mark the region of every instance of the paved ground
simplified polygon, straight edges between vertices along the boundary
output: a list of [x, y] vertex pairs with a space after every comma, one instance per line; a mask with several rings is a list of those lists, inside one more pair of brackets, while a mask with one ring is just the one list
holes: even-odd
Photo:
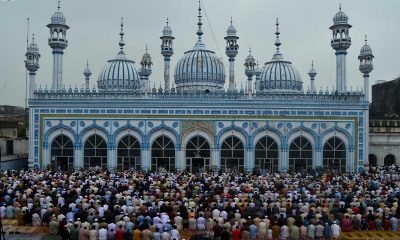
[[[17, 222], [16, 219], [3, 219], [3, 228], [6, 233], [6, 240], [60, 240], [60, 237], [47, 234], [48, 232], [48, 228], [43, 226], [38, 227], [28, 226], [17, 226]], [[347, 233], [342, 233], [340, 240], [370, 240], [368, 239], [400, 240], [400, 231], [396, 232], [386, 231], [354, 231]], [[182, 239], [188, 239], [195, 233], [191, 231], [185, 231], [181, 234]]]

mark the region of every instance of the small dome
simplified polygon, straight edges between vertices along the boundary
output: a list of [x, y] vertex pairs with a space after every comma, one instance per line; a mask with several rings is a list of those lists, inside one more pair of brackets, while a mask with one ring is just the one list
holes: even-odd
[[334, 24], [347, 23], [348, 23], [348, 16], [343, 12], [342, 11], [340, 6], [339, 10], [340, 11], [336, 13], [333, 19]]
[[248, 64], [255, 64], [255, 60], [253, 56], [251, 55], [251, 51], [247, 57], [246, 56], [245, 63]]
[[360, 56], [372, 55], [372, 51], [371, 47], [367, 44], [367, 40], [365, 40], [365, 44], [363, 46], [360, 51]]
[[51, 18], [51, 23], [54, 24], [66, 24], [66, 20], [62, 12], [58, 11], [54, 13]]
[[146, 51], [143, 56], [142, 59], [141, 64], [146, 64], [144, 63], [148, 64], [151, 64], [152, 62], [151, 56], [150, 55], [147, 51], [147, 48]]
[[237, 32], [235, 27], [231, 24], [228, 28], [227, 31], [227, 36], [236, 36], [236, 34]]
[[257, 63], [257, 67], [255, 69], [255, 73], [256, 77], [260, 76], [262, 74], [263, 70], [263, 69], [260, 68], [258, 64]]
[[170, 26], [169, 27], [169, 22], [167, 17], [166, 25], [163, 30], [162, 33], [163, 37], [164, 36], [172, 37], [172, 30]]
[[89, 64], [87, 63], [86, 67], [83, 74], [85, 75], [83, 76], [90, 76], [92, 73], [89, 67]]
[[139, 90], [140, 86], [139, 77], [136, 69], [134, 66], [134, 61], [128, 59], [123, 51], [120, 51], [115, 59], [109, 60], [103, 69], [99, 76], [98, 81], [98, 86], [99, 90], [112, 91], [124, 91]]
[[30, 43], [27, 49], [27, 53], [31, 53], [36, 54], [34, 53], [39, 53], [39, 48], [37, 44], [33, 41], [31, 42], [33, 43]]

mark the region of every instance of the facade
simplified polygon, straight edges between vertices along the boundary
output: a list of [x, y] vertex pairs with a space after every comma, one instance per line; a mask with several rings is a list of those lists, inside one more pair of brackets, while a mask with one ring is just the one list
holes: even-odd
[[[307, 171], [314, 169], [337, 171], [362, 171], [368, 154], [368, 107], [367, 94], [361, 91], [350, 91], [346, 89], [346, 51], [350, 46], [348, 17], [340, 10], [335, 16], [331, 29], [333, 33], [332, 46], [337, 52], [338, 90], [316, 90], [314, 83], [317, 73], [313, 66], [309, 73], [312, 88], [304, 91], [300, 74], [290, 61], [284, 59], [281, 49], [279, 22], [276, 22], [276, 51], [263, 67], [259, 67], [250, 51], [243, 68], [248, 82], [245, 87], [237, 88], [237, 79], [234, 73], [235, 59], [239, 49], [237, 32], [231, 20], [226, 37], [226, 53], [229, 64], [229, 81], [225, 90], [225, 62], [214, 52], [208, 49], [203, 39], [201, 6], [198, 10], [197, 39], [193, 48], [185, 52], [175, 67], [172, 85], [170, 75], [170, 61], [173, 55], [173, 32], [168, 20], [161, 37], [161, 53], [164, 57], [164, 88], [150, 87], [149, 80], [153, 65], [150, 55], [146, 51], [137, 70], [133, 61], [124, 54], [124, 25], [122, 20], [119, 41], [119, 50], [116, 57], [108, 61], [99, 75], [96, 89], [88, 88], [91, 74], [88, 65], [84, 72], [86, 88], [65, 89], [62, 76], [62, 54], [68, 44], [65, 33], [68, 29], [64, 15], [58, 10], [51, 19], [49, 45], [53, 49], [54, 61], [53, 85], [51, 89], [36, 88], [35, 72], [39, 69], [39, 49], [34, 42], [28, 47], [26, 65], [30, 73], [30, 149], [29, 166], [35, 168], [77, 169], [98, 167], [111, 169], [174, 170], [202, 171], [209, 169], [218, 169], [228, 171]], [[363, 66], [364, 79], [368, 84], [368, 74], [372, 69], [372, 54], [362, 50], [360, 54], [360, 71]]]
[[400, 164], [400, 108], [398, 94], [400, 90], [400, 78], [390, 81], [378, 83], [372, 86], [372, 99], [370, 117], [370, 139], [369, 162], [370, 166]]

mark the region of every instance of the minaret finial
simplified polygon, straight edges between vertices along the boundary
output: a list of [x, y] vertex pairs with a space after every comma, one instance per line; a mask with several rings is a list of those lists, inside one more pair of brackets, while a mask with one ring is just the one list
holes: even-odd
[[119, 44], [121, 52], [122, 52], [125, 45], [123, 38], [124, 34], [123, 23], [123, 16], [121, 19], [121, 25], [120, 25], [121, 27], [121, 31], [119, 35], [120, 35], [120, 40]]
[[58, 11], [60, 11], [60, 0], [58, 0]]
[[233, 24], [232, 14], [230, 19], [231, 27]]
[[203, 24], [202, 25], [201, 18], [202, 18], [201, 11], [202, 10], [201, 7], [201, 0], [199, 0], [198, 15], [199, 20], [197, 26], [198, 24], [198, 29], [197, 33], [198, 37], [198, 40], [201, 41], [201, 36], [203, 35], [202, 28], [201, 28]]
[[148, 51], [148, 45], [146, 43], [146, 47], [145, 50], [147, 54]]
[[169, 18], [167, 16], [166, 22], [166, 26], [169, 26]]
[[279, 48], [281, 44], [279, 37], [280, 34], [279, 29], [279, 21], [277, 17], [276, 22], [276, 33], [275, 31], [276, 38], [275, 45], [277, 49], [277, 52], [279, 52]]
[[89, 63], [87, 59], [87, 68], [89, 68]]
[[341, 11], [342, 10], [341, 3], [339, 3], [339, 11]]
[[34, 32], [32, 35], [32, 43], [34, 43], [35, 37]]
[[367, 35], [365, 35], [365, 45], [367, 45]]
[[314, 68], [313, 59], [312, 61], [312, 68]]

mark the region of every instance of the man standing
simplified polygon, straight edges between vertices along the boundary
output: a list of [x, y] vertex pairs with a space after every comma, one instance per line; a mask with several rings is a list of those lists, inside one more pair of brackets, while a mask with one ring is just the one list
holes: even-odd
[[341, 230], [340, 226], [338, 225], [336, 221], [331, 225], [332, 238], [335, 239], [339, 239], [340, 234]]

